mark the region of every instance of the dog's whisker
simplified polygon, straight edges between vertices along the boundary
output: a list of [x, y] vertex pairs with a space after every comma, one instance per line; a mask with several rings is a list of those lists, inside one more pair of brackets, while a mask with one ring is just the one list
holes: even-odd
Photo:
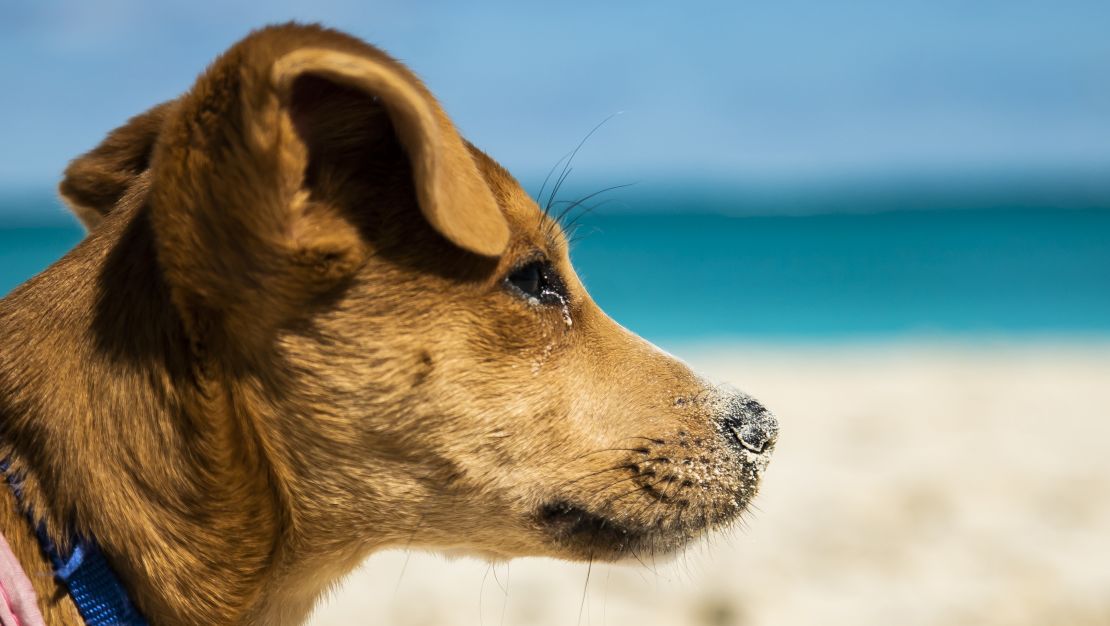
[[[561, 224], [570, 211], [580, 206], [587, 201], [602, 194], [612, 191], [632, 186], [636, 183], [626, 183], [624, 184], [614, 185], [589, 194], [571, 203], [555, 218], [555, 222]], [[585, 210], [581, 212], [570, 222], [564, 226], [564, 229], [574, 224], [581, 216], [586, 214], [596, 208], [604, 205], [608, 200], [589, 207]]]
[[607, 604], [609, 588], [609, 584], [612, 571], [612, 565], [606, 565], [606, 576], [603, 591], [602, 618], [602, 626], [607, 625]]
[[623, 469], [631, 469], [630, 465], [626, 464], [622, 464], [593, 472], [587, 474], [563, 483], [560, 487], [565, 487], [595, 476], [612, 471], [615, 471]]
[[395, 596], [399, 591], [411, 557], [411, 550], [406, 545], [405, 552], [405, 557], [395, 585], [394, 594]]
[[507, 611], [507, 607], [509, 600], [510, 572], [511, 562], [506, 562], [506, 581], [504, 591], [504, 596], [500, 621], [500, 625], [504, 626], [505, 619]]
[[479, 620], [480, 625], [484, 624], [484, 611], [483, 607], [484, 603], [484, 588], [493, 564], [491, 562], [487, 564], [487, 568], [482, 578], [479, 590], [479, 600], [478, 604]]
[[568, 247], [573, 249], [579, 242], [583, 241], [588, 237], [597, 233], [603, 232], [600, 227], [595, 226], [586, 231], [582, 231], [582, 225], [574, 225], [572, 230], [567, 235], [567, 241]]
[[641, 558], [637, 551], [633, 547], [630, 551], [634, 559], [646, 570], [650, 571], [653, 569], [647, 565]]
[[631, 476], [616, 480], [607, 484], [603, 487], [592, 492], [589, 496], [591, 498], [599, 495], [619, 484], [630, 481], [640, 477], [638, 474]]
[[629, 437], [623, 438], [617, 441], [623, 441], [633, 439], [637, 439], [647, 441], [652, 443], [661, 445], [665, 443], [665, 441], [661, 439], [642, 436], [631, 436]]
[[663, 464], [672, 462], [670, 457], [661, 456], [659, 457], [655, 457], [639, 460], [638, 463], [652, 463], [657, 462]]
[[503, 585], [500, 580], [497, 572], [495, 563], [491, 563], [493, 577], [495, 581], [502, 593], [507, 595], [507, 587]]
[[[554, 198], [573, 171], [573, 168], [566, 168], [560, 175], [553, 187], [547, 204], [544, 211], [550, 213], [550, 210], [553, 206]], [[552, 220], [549, 228], [558, 223], [558, 220]]]
[[572, 459], [572, 461], [577, 461], [587, 457], [606, 452], [623, 451], [647, 453], [649, 451], [645, 448], [623, 448], [616, 447], [612, 448], [608, 448], [591, 451], [578, 456]]
[[564, 233], [570, 232], [568, 239], [568, 246], [572, 246], [577, 241], [583, 240], [585, 236], [600, 231], [596, 227], [588, 233], [578, 236], [578, 228], [580, 227], [579, 220], [583, 217], [612, 202], [617, 201], [614, 197], [594, 204], [586, 206], [581, 211], [562, 226]]
[[[654, 471], [650, 470], [646, 472], [637, 470], [633, 475], [610, 483], [594, 492], [591, 497], [598, 495], [618, 484], [641, 477], [650, 477], [655, 475]], [[595, 473], [598, 474], [624, 468], [632, 469], [639, 464], [658, 461], [669, 461], [669, 457], [656, 457], [633, 463], [615, 466], [607, 470], [603, 470]], [[674, 480], [667, 476], [663, 476], [651, 486], [663, 481]], [[590, 477], [587, 475], [574, 480], [573, 482]]]
[[[609, 198], [590, 205], [585, 205], [581, 211], [567, 222], [562, 225], [563, 231], [568, 240], [568, 245], [572, 244], [576, 241], [580, 240], [587, 235], [578, 235], [579, 220], [586, 215], [594, 212], [604, 206], [618, 200], [617, 198]], [[588, 235], [601, 230], [595, 227]]]
[[650, 488], [653, 488], [664, 480], [660, 479], [648, 485], [644, 485], [640, 486], [635, 489], [627, 491], [617, 496], [606, 501], [604, 508], [608, 509], [610, 507], [616, 502], [623, 498], [635, 493], [644, 491]]
[[[647, 517], [651, 512], [661, 508], [665, 508], [659, 500], [655, 498], [651, 498], [640, 505], [636, 510], [637, 517]], [[650, 517], [651, 521], [646, 524], [647, 527], [654, 528], [657, 532], [660, 528], [660, 522], [662, 518], [661, 513]]]
[[580, 626], [582, 621], [583, 611], [585, 607], [591, 573], [592, 573], [593, 557], [591, 552], [587, 568], [587, 573], [585, 582], [583, 586], [582, 598], [580, 603], [580, 607], [578, 617], [578, 625]]
[[618, 111], [610, 115], [597, 124], [588, 132], [571, 152], [568, 157], [559, 178], [560, 180], [552, 191], [547, 204], [545, 211], [549, 208], [552, 201], [557, 194], [558, 189], [569, 174], [573, 160], [577, 154], [589, 139], [603, 126], [613, 118], [621, 113]]
[[[535, 197], [537, 202], [538, 203], [542, 201], [543, 193], [551, 177], [559, 166], [561, 164], [572, 155], [572, 152], [568, 152], [558, 159], [548, 172], [538, 192]], [[540, 214], [540, 221], [543, 217], [548, 215], [548, 207], [544, 207]]]
[[411, 547], [416, 535], [424, 520], [425, 513], [422, 513], [412, 531], [407, 541], [404, 549], [406, 554], [404, 561], [395, 586], [394, 594], [396, 595], [400, 588], [404, 576], [406, 572], [412, 554]]

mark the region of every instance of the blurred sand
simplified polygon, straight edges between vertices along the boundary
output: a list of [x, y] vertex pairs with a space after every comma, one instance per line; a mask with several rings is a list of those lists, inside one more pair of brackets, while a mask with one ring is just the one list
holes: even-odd
[[700, 370], [752, 393], [779, 414], [783, 433], [756, 506], [742, 527], [704, 542], [671, 564], [648, 568], [594, 565], [587, 582], [587, 566], [532, 559], [498, 565], [419, 554], [383, 553], [372, 557], [318, 612], [312, 624], [483, 625], [805, 625], [1110, 624], [1110, 344], [1073, 345], [878, 345], [872, 346], [691, 348], [677, 351]]

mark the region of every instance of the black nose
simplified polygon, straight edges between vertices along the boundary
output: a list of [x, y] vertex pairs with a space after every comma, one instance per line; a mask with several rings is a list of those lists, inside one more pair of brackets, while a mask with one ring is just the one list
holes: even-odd
[[773, 414], [757, 401], [744, 395], [738, 395], [728, 401], [727, 415], [724, 421], [725, 436], [735, 445], [757, 454], [762, 453], [776, 441], [778, 432], [778, 423]]

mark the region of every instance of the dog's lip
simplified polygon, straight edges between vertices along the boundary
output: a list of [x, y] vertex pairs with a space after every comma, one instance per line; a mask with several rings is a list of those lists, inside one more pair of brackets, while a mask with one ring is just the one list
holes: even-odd
[[648, 535], [646, 530], [634, 528], [599, 513], [592, 511], [587, 507], [567, 500], [557, 499], [548, 502], [541, 506], [537, 514], [538, 521], [548, 534], [554, 535], [561, 543], [583, 545], [618, 553], [622, 552]]
[[681, 532], [673, 528], [668, 532], [661, 528], [629, 524], [592, 510], [588, 507], [566, 500], [553, 500], [540, 507], [537, 513], [538, 521], [549, 541], [553, 539], [562, 558], [570, 556], [584, 560], [601, 560], [616, 563], [644, 565], [643, 555], [649, 554], [653, 561], [657, 559], [666, 559], [668, 554], [675, 553], [700, 533]]

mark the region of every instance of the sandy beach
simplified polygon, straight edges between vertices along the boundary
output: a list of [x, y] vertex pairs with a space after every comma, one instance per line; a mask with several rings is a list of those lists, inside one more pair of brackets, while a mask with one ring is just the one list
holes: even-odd
[[388, 552], [375, 555], [321, 606], [312, 623], [316, 626], [364, 624], [429, 625], [867, 625], [1106, 625], [1110, 617], [1110, 342], [992, 344], [979, 341], [973, 344], [875, 344], [871, 345], [690, 347], [675, 351], [703, 372], [752, 393], [779, 414], [782, 436], [754, 510], [734, 530], [711, 537], [672, 562], [641, 567], [571, 564], [530, 558], [496, 566], [417, 553]]

